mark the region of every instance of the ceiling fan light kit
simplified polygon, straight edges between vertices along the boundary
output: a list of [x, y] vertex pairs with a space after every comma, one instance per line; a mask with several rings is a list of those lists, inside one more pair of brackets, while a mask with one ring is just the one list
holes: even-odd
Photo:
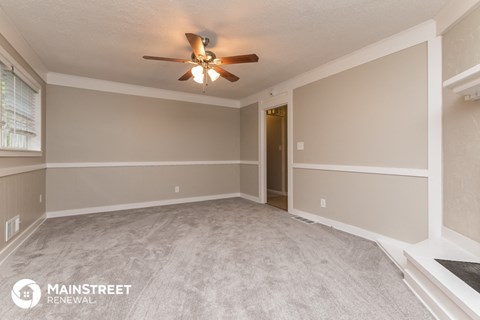
[[193, 77], [193, 80], [198, 83], [203, 85], [203, 89], [202, 92], [205, 93], [208, 85], [208, 78], [212, 82], [216, 81], [220, 76], [231, 82], [239, 81], [240, 78], [220, 67], [219, 65], [258, 62], [259, 58], [256, 54], [249, 54], [219, 58], [211, 51], [204, 50], [209, 43], [209, 39], [192, 33], [185, 33], [186, 36], [192, 48], [193, 52], [190, 60], [183, 59], [149, 56], [143, 56], [143, 59], [186, 63], [195, 65], [177, 80], [181, 81], [185, 81]]

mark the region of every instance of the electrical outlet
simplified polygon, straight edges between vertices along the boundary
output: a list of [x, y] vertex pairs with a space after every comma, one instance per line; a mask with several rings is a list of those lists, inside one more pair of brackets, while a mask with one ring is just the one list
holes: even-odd
[[39, 196], [39, 203], [42, 203], [43, 201], [43, 196], [41, 193]]
[[179, 186], [175, 186], [175, 190], [174, 188], [175, 192], [175, 193], [179, 193], [180, 191], [180, 187]]
[[322, 199], [324, 198], [320, 199], [320, 204], [322, 208], [326, 208], [326, 199]]

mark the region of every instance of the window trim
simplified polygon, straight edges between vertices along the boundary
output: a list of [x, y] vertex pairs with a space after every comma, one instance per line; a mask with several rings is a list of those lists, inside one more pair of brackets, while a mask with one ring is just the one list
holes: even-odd
[[43, 151], [24, 150], [16, 149], [7, 149], [3, 148], [5, 149], [0, 149], [0, 158], [5, 157], [42, 157], [43, 153]]
[[13, 68], [17, 77], [18, 77], [34, 90], [38, 94], [37, 101], [38, 106], [37, 111], [37, 134], [39, 141], [39, 150], [31, 150], [0, 148], [0, 158], [5, 157], [43, 157], [43, 137], [42, 118], [43, 114], [42, 99], [42, 87], [37, 80], [18, 63], [18, 61], [11, 56], [1, 45], [0, 47], [0, 62], [10, 68]]

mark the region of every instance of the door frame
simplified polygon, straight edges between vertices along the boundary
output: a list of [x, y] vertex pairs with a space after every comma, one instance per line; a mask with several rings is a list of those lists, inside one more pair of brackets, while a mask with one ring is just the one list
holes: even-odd
[[271, 109], [285, 105], [287, 106], [287, 151], [288, 181], [287, 191], [288, 197], [288, 212], [292, 212], [293, 208], [293, 179], [292, 181], [293, 171], [292, 167], [293, 161], [293, 110], [292, 91], [290, 90], [265, 99], [259, 102], [258, 114], [259, 122], [259, 173], [258, 177], [259, 189], [259, 202], [265, 204], [267, 201], [267, 183], [266, 156], [267, 152], [266, 147], [266, 110]]

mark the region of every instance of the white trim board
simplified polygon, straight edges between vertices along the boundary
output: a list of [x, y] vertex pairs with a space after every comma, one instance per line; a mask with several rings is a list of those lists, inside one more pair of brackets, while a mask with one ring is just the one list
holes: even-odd
[[442, 80], [442, 41], [441, 37], [436, 37], [428, 41], [428, 139], [428, 166], [429, 170], [428, 189], [428, 226], [429, 238], [437, 238], [441, 236], [441, 232], [443, 211], [443, 166], [442, 135], [442, 97], [443, 93]]
[[377, 244], [382, 250], [396, 265], [403, 272], [407, 265], [407, 260], [404, 254], [405, 250], [412, 245], [408, 243], [394, 239], [382, 236], [376, 239]]
[[131, 203], [116, 205], [112, 205], [104, 206], [73, 209], [54, 211], [47, 212], [47, 218], [56, 218], [60, 217], [82, 215], [87, 214], [107, 212], [123, 210], [135, 209], [167, 205], [187, 203], [215, 200], [239, 197], [241, 196], [240, 193], [231, 193], [229, 194], [223, 194], [203, 196], [184, 198], [170, 199], [146, 202]]
[[202, 165], [228, 165], [241, 164], [241, 160], [223, 160], [219, 161], [171, 161], [149, 162], [92, 162], [70, 163], [48, 163], [47, 168], [87, 168], [110, 167], [141, 167], [164, 166], [179, 166]]
[[403, 271], [406, 261], [403, 257], [403, 251], [411, 245], [408, 243], [385, 236], [362, 228], [351, 225], [310, 213], [295, 209], [294, 209], [288, 212], [290, 213], [305, 218], [326, 226], [372, 241], [376, 242], [379, 246], [396, 265], [398, 267]]
[[39, 165], [21, 166], [5, 168], [0, 168], [0, 177], [2, 177], [19, 174], [25, 173], [33, 171], [42, 170], [47, 168], [46, 164], [37, 164]]
[[241, 103], [237, 100], [223, 98], [183, 92], [162, 89], [124, 83], [110, 81], [77, 76], [57, 73], [52, 72], [48, 72], [47, 77], [47, 83], [53, 85], [63, 86], [106, 92], [154, 98], [181, 101], [233, 108], [239, 108]]
[[0, 152], [0, 158], [11, 158], [15, 157], [24, 158], [38, 158], [42, 157], [43, 151], [20, 150], [15, 150], [1, 149]]
[[356, 166], [339, 165], [320, 164], [293, 163], [293, 169], [305, 169], [312, 170], [333, 171], [357, 173], [377, 174], [386, 175], [406, 176], [413, 177], [428, 177], [428, 170], [424, 169], [399, 168], [385, 167]]
[[247, 200], [254, 201], [252, 202], [260, 203], [260, 201], [259, 197], [254, 196], [247, 194], [244, 193], [240, 193], [240, 197]]
[[44, 213], [18, 236], [11, 241], [0, 253], [0, 265], [21, 245], [22, 245], [24, 241], [28, 239], [46, 219], [46, 214]]
[[[285, 105], [287, 105], [287, 121], [289, 121], [287, 127], [288, 139], [287, 143], [288, 149], [288, 159], [292, 159], [293, 149], [291, 148], [292, 130], [290, 118], [292, 118], [291, 91], [287, 91], [268, 97], [268, 99], [259, 101], [258, 110], [258, 142], [259, 164], [259, 177], [258, 181], [259, 197], [261, 203], [266, 203], [267, 176], [266, 163], [267, 154], [266, 153], [266, 110]], [[289, 189], [289, 197], [288, 202], [292, 202], [292, 190]], [[288, 161], [288, 169], [290, 173], [291, 162]], [[291, 178], [289, 174], [288, 180], [291, 181]]]
[[259, 161], [254, 161], [240, 160], [240, 164], [245, 165], [259, 165]]
[[436, 23], [433, 19], [425, 22], [396, 34], [341, 57], [318, 67], [286, 81], [280, 83], [270, 88], [244, 98], [240, 100], [240, 106], [243, 107], [275, 95], [279, 92], [283, 92], [294, 89], [330, 76], [355, 67], [388, 55], [413, 46], [422, 43], [426, 42], [436, 36]]

